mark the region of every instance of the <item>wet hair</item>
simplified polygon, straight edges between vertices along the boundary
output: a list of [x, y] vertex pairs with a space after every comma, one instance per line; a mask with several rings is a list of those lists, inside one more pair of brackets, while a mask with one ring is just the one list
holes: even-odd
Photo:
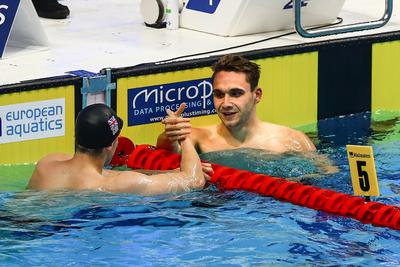
[[123, 122], [121, 118], [118, 117], [113, 109], [104, 104], [99, 103], [87, 106], [77, 116], [75, 127], [75, 147], [77, 151], [95, 156], [101, 154], [104, 148], [110, 146], [118, 136], [123, 126]]
[[252, 62], [245, 58], [241, 56], [229, 54], [221, 57], [212, 67], [213, 72], [212, 79], [213, 83], [215, 78], [216, 74], [222, 71], [234, 72], [243, 73], [246, 75], [246, 80], [250, 85], [252, 92], [256, 89], [258, 85], [260, 74], [260, 68], [258, 64]]

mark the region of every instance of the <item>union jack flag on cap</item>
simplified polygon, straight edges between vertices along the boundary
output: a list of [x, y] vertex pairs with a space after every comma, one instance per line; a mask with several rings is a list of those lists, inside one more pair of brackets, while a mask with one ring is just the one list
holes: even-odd
[[108, 120], [108, 124], [113, 135], [117, 134], [119, 129], [118, 124], [118, 122], [114, 115]]

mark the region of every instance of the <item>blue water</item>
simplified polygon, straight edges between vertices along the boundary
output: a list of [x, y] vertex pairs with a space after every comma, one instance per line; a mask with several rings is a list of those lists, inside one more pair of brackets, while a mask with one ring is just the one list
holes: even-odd
[[[0, 191], [0, 265], [7, 266], [292, 266], [400, 266], [400, 231], [363, 224], [355, 220], [325, 213], [287, 203], [252, 193], [237, 191], [218, 192], [214, 187], [205, 190], [173, 195], [165, 195], [153, 197], [142, 197], [126, 194], [115, 194], [100, 192], [62, 192]], [[316, 142], [321, 153], [327, 154], [334, 163], [339, 166], [340, 172], [332, 175], [317, 177], [311, 181], [317, 186], [351, 194], [352, 192], [344, 144], [348, 143], [373, 145], [382, 196], [373, 200], [399, 206], [400, 198], [400, 121], [396, 118], [389, 121], [371, 121], [369, 113], [318, 122], [318, 130], [309, 136]], [[301, 174], [315, 170], [313, 166], [300, 159], [302, 167], [295, 170]], [[282, 171], [275, 163], [266, 166], [267, 160], [259, 160], [267, 172]], [[293, 157], [288, 160], [279, 159], [289, 172], [296, 164]]]

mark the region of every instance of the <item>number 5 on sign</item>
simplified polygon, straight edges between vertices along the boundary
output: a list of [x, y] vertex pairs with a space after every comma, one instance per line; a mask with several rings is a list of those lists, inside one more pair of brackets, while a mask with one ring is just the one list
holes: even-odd
[[353, 189], [355, 195], [370, 196], [380, 196], [375, 166], [374, 158], [373, 154], [373, 150], [371, 146], [364, 146], [346, 145], [347, 150], [348, 158], [352, 180]]

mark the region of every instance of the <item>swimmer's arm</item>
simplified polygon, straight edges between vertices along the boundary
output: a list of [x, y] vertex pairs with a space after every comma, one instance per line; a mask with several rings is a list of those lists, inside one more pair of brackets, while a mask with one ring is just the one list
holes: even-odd
[[199, 189], [204, 187], [205, 181], [200, 160], [194, 148], [189, 139], [187, 139], [181, 142], [182, 150], [181, 166], [180, 171], [176, 172], [151, 175], [142, 174], [134, 171], [126, 171], [118, 172], [118, 175], [113, 175], [109, 177], [109, 180], [105, 189], [111, 191], [126, 192], [144, 195], [153, 195], [169, 193], [174, 193], [188, 191], [191, 189]]
[[180, 143], [182, 152], [181, 159], [181, 171], [188, 175], [190, 175], [193, 182], [197, 188], [204, 187], [206, 181], [203, 174], [203, 167], [197, 152], [190, 139], [191, 138], [187, 138]]
[[[156, 147], [161, 149], [165, 149], [175, 153], [181, 153], [181, 146], [180, 146], [178, 141], [171, 141], [171, 139], [167, 136], [165, 132], [161, 133], [163, 134], [160, 134], [157, 140], [157, 144]], [[193, 128], [192, 127], [190, 135], [185, 135], [184, 139], [183, 136], [181, 139], [183, 140], [187, 138], [187, 139], [191, 140], [192, 144], [195, 146], [197, 153], [201, 153], [199, 142], [201, 134], [202, 134], [201, 128]]]
[[[300, 133], [299, 140], [301, 140], [301, 144], [303, 149], [304, 154], [303, 155], [313, 161], [314, 165], [320, 170], [322, 174], [331, 174], [335, 173], [339, 171], [338, 167], [333, 164], [332, 162], [326, 155], [320, 154], [316, 152], [316, 148], [315, 146], [308, 136], [302, 132], [297, 132]], [[320, 175], [318, 174], [309, 174], [310, 178], [314, 176], [315, 175]]]
[[171, 141], [166, 134], [165, 130], [164, 132], [159, 135], [157, 139], [157, 142], [156, 147], [161, 149], [165, 149], [171, 151], [175, 153], [180, 153], [180, 147], [177, 141]]
[[[171, 170], [152, 170], [138, 169], [134, 169], [134, 171], [140, 173], [148, 175], [152, 175], [164, 173], [168, 173], [179, 172], [180, 170], [178, 167], [177, 169]], [[207, 181], [210, 180], [211, 180], [211, 176], [213, 173], [213, 171], [211, 163], [206, 162], [202, 162], [201, 161], [203, 174]]]
[[333, 174], [339, 172], [339, 170], [338, 166], [334, 165], [332, 161], [325, 155], [319, 154], [315, 154], [317, 155], [315, 159], [315, 165], [320, 168], [323, 172], [325, 174]]
[[315, 173], [310, 173], [306, 174], [296, 177], [290, 177], [286, 178], [286, 180], [298, 182], [305, 184], [309, 184], [309, 179], [322, 178], [324, 174], [325, 175], [333, 174], [338, 172], [339, 168], [333, 164], [331, 160], [325, 155], [317, 154], [314, 152], [307, 152], [303, 154], [305, 158], [307, 158], [313, 161], [315, 167], [319, 170]]
[[180, 147], [179, 142], [184, 140], [190, 137], [191, 131], [191, 126], [189, 118], [177, 117], [173, 117], [169, 116], [161, 122], [166, 126], [164, 132], [160, 134], [158, 138], [156, 147], [168, 150], [176, 153], [180, 153]]
[[322, 174], [333, 174], [339, 172], [339, 168], [333, 164], [333, 162], [329, 159], [327, 155], [320, 154], [316, 153], [306, 153], [303, 155], [307, 158], [308, 158], [313, 161], [314, 165], [319, 169], [320, 169]]
[[[330, 174], [337, 173], [339, 170], [326, 155], [316, 153], [316, 147], [307, 135], [299, 131], [299, 135], [298, 139], [301, 140], [301, 145], [304, 152], [304, 156], [312, 160], [316, 167], [320, 170], [322, 174]], [[316, 176], [320, 176], [320, 174], [309, 174], [301, 177], [304, 178], [312, 178]]]
[[[134, 171], [144, 174], [148, 175], [152, 175], [164, 173], [168, 173], [179, 172], [180, 170], [178, 167], [177, 169], [171, 170], [152, 170], [138, 169], [134, 169]], [[214, 172], [212, 167], [211, 163], [205, 162], [201, 162], [203, 174], [205, 178], [207, 181], [211, 180], [211, 177]]]
[[312, 151], [316, 151], [316, 148], [314, 144], [306, 134], [301, 131], [293, 129], [287, 128], [286, 129], [286, 130], [280, 133], [281, 140], [285, 140], [287, 149], [285, 152], [288, 151], [303, 152]]
[[187, 180], [187, 176], [182, 172], [169, 173], [161, 174], [149, 175], [138, 173], [134, 171], [126, 171], [117, 176], [113, 176], [108, 185], [104, 188], [106, 191], [131, 193], [146, 196], [155, 195], [171, 193], [176, 193], [188, 191], [191, 189], [195, 189], [196, 187], [191, 186]]
[[314, 144], [311, 140], [305, 133], [301, 132], [299, 132], [299, 140], [301, 140], [301, 144], [303, 151], [316, 151], [316, 148]]
[[154, 170], [138, 169], [134, 169], [134, 171], [140, 173], [148, 175], [153, 175], [157, 174], [164, 173], [179, 172], [179, 169], [173, 170]]

